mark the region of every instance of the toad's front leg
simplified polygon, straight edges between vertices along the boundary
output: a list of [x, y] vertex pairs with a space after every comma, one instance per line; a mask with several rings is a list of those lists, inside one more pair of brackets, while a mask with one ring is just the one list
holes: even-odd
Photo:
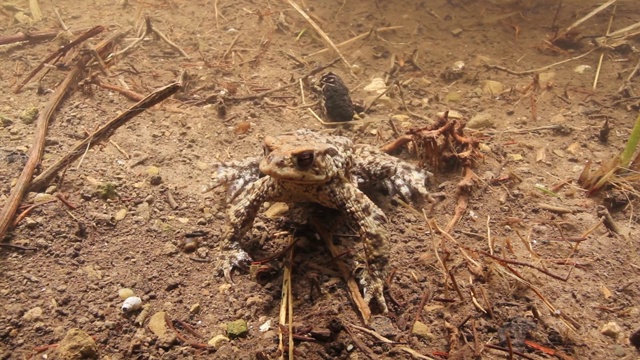
[[263, 177], [250, 184], [228, 211], [228, 216], [226, 228], [220, 240], [219, 248], [218, 263], [217, 267], [224, 275], [229, 282], [232, 282], [231, 276], [231, 272], [235, 267], [246, 268], [251, 260], [251, 257], [240, 247], [240, 241], [242, 238], [252, 226], [259, 210], [265, 201], [274, 197], [277, 192], [277, 187], [270, 177]]
[[354, 185], [346, 183], [332, 189], [331, 194], [338, 209], [343, 209], [352, 220], [356, 222], [364, 246], [366, 268], [360, 277], [360, 283], [364, 289], [364, 300], [368, 303], [375, 298], [384, 313], [389, 312], [384, 297], [384, 283], [386, 275], [389, 252], [388, 243], [388, 234], [386, 230], [387, 219], [384, 213], [363, 193]]

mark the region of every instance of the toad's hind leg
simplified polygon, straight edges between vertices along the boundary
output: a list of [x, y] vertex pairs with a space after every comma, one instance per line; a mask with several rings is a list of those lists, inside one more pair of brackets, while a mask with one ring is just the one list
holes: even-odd
[[331, 194], [337, 208], [343, 210], [358, 226], [359, 235], [362, 239], [366, 263], [366, 268], [360, 277], [360, 282], [364, 289], [364, 300], [368, 303], [375, 298], [385, 314], [388, 310], [384, 296], [384, 282], [386, 275], [389, 252], [388, 243], [388, 235], [386, 228], [387, 219], [384, 213], [363, 193], [355, 185], [345, 183], [332, 189]]
[[251, 260], [251, 258], [240, 246], [240, 241], [252, 226], [259, 210], [265, 201], [272, 199], [277, 196], [277, 187], [270, 177], [263, 177], [252, 183], [247, 188], [241, 195], [237, 202], [232, 205], [228, 212], [227, 226], [220, 240], [217, 269], [221, 271], [229, 282], [232, 282], [231, 275], [231, 271], [236, 267], [246, 268]]

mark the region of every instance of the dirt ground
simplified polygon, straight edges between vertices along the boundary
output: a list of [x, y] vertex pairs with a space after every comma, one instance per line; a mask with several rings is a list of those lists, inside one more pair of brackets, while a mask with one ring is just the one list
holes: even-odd
[[[334, 131], [359, 142], [381, 146], [396, 138], [390, 119], [400, 132], [430, 124], [444, 110], [469, 121], [465, 134], [481, 140], [483, 157], [472, 167], [476, 177], [463, 216], [446, 237], [433, 232], [421, 212], [380, 196], [393, 242], [387, 315], [375, 311], [370, 330], [393, 341], [388, 343], [354, 326], [365, 326], [328, 251], [305, 220], [283, 212], [270, 217], [261, 214], [245, 240], [256, 259], [285, 250], [292, 229], [306, 229], [294, 255], [292, 280], [294, 325], [303, 340], [295, 340], [295, 356], [300, 359], [431, 358], [440, 359], [509, 358], [536, 359], [639, 359], [629, 338], [640, 326], [640, 249], [634, 191], [622, 186], [590, 196], [576, 183], [587, 159], [599, 164], [622, 151], [638, 113], [637, 76], [621, 91], [638, 60], [638, 38], [611, 49], [595, 49], [593, 39], [607, 32], [613, 5], [577, 27], [577, 39], [552, 45], [555, 30], [564, 29], [602, 3], [594, 0], [308, 1], [302, 7], [336, 44], [381, 28], [339, 48], [352, 69], [339, 60], [330, 70], [344, 79], [354, 100], [369, 104], [378, 94], [365, 89], [378, 77], [402, 86], [377, 101], [358, 124], [341, 129], [321, 124], [306, 107], [319, 98], [307, 85], [293, 86], [261, 98], [215, 103], [220, 94], [239, 97], [283, 86], [338, 57], [333, 50], [313, 55], [327, 45], [288, 1], [217, 0], [73, 1], [40, 2], [43, 19], [30, 25], [18, 22], [17, 12], [32, 16], [27, 0], [16, 0], [0, 10], [0, 35], [7, 36], [21, 32], [60, 29], [59, 17], [76, 35], [99, 24], [107, 29], [82, 46], [93, 46], [118, 31], [131, 27], [114, 52], [133, 44], [143, 16], [189, 55], [189, 59], [152, 34], [102, 69], [94, 64], [62, 101], [49, 128], [41, 172], [90, 133], [135, 103], [129, 98], [91, 82], [91, 78], [144, 95], [175, 80], [184, 69], [189, 82], [176, 96], [136, 117], [66, 167], [66, 171], [39, 194], [30, 193], [22, 204], [41, 203], [12, 229], [0, 250], [0, 359], [59, 358], [71, 355], [62, 338], [75, 327], [87, 334], [85, 359], [279, 358], [278, 329], [283, 271], [259, 279], [239, 271], [232, 286], [215, 272], [217, 242], [225, 226], [224, 190], [202, 191], [214, 173], [213, 163], [261, 154], [262, 137], [303, 128]], [[76, 60], [70, 54], [15, 94], [13, 88], [62, 43], [60, 39], [1, 45], [0, 96], [0, 205], [5, 203], [32, 147], [36, 126], [33, 108], [41, 112]], [[442, 228], [449, 224], [460, 200], [461, 169], [427, 169], [435, 174], [430, 190], [447, 195], [428, 215]], [[617, 1], [610, 32], [640, 22], [637, 0]], [[124, 315], [121, 310], [123, 289], [131, 289], [155, 318], [137, 324], [140, 309]], [[627, 236], [613, 234], [600, 222], [597, 207], [605, 204], [618, 224], [629, 232]], [[349, 227], [333, 234], [344, 251], [359, 246]], [[248, 333], [226, 341], [228, 323], [241, 319], [248, 324]], [[592, 86], [602, 53], [602, 65], [595, 91]], [[605, 140], [600, 132], [607, 120], [611, 130]], [[549, 68], [543, 67], [590, 52], [584, 56]], [[408, 150], [397, 155], [417, 163]], [[100, 197], [112, 189], [112, 198]]]

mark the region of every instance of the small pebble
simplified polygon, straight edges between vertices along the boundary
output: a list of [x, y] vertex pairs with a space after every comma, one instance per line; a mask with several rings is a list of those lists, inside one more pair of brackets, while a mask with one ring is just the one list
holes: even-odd
[[118, 290], [118, 296], [119, 296], [121, 300], [125, 300], [130, 297], [134, 296], [134, 292], [132, 289], [126, 288], [122, 288]]
[[199, 242], [197, 238], [186, 238], [184, 241], [183, 250], [188, 253], [195, 251], [199, 246]]
[[245, 320], [241, 319], [235, 321], [227, 323], [227, 333], [230, 338], [236, 338], [244, 335], [248, 332], [248, 328], [247, 323]]
[[617, 339], [622, 330], [620, 326], [615, 322], [610, 322], [602, 326], [601, 333], [604, 335], [610, 337], [614, 339]]
[[156, 185], [160, 185], [162, 182], [162, 177], [159, 175], [154, 175], [149, 178], [149, 180], [150, 184], [156, 186]]
[[223, 335], [216, 335], [210, 340], [206, 343], [216, 349], [219, 349], [224, 343], [229, 342], [229, 338]]
[[412, 331], [412, 333], [423, 338], [427, 340], [429, 340], [433, 339], [433, 335], [430, 331], [428, 326], [420, 321], [416, 321], [413, 326]]
[[189, 312], [192, 314], [198, 314], [200, 312], [201, 308], [200, 304], [198, 302], [190, 307]]

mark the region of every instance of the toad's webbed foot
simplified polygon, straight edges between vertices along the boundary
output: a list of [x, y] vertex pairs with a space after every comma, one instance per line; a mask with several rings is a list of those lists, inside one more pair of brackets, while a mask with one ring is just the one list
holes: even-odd
[[384, 280], [381, 276], [377, 276], [366, 270], [360, 275], [359, 282], [363, 286], [364, 300], [369, 305], [373, 299], [375, 299], [383, 312], [383, 313], [387, 313], [388, 309], [384, 295]]

